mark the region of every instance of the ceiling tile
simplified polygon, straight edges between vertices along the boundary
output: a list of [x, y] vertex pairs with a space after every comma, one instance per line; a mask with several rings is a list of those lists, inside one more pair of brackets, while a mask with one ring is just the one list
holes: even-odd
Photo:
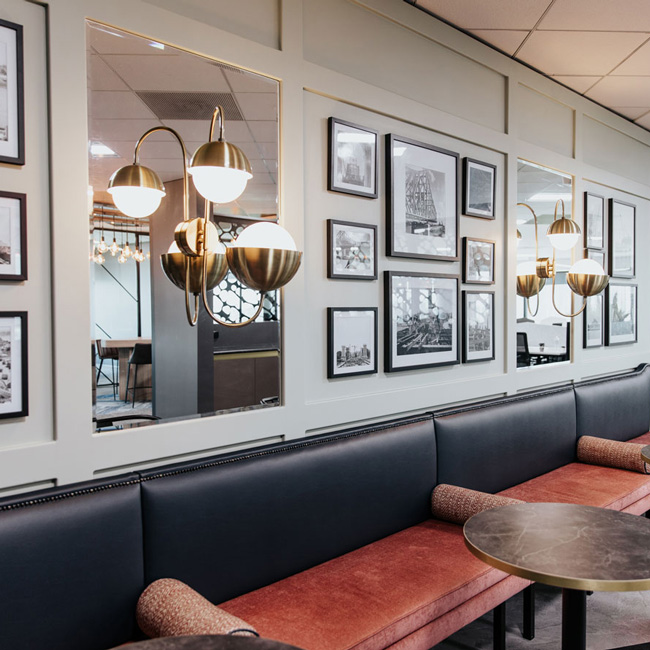
[[115, 90], [117, 91], [128, 90], [128, 87], [120, 78], [102, 59], [99, 55], [91, 55], [89, 58], [88, 70], [87, 74], [88, 80], [88, 88], [94, 90]]
[[124, 55], [108, 55], [103, 58], [131, 88], [136, 91], [155, 90], [195, 92], [203, 91], [226, 92], [231, 91], [221, 70], [205, 59], [191, 55], [171, 57]]
[[[636, 124], [637, 124], [645, 128], [650, 130], [650, 113], [649, 113], [636, 120]], [[650, 111], [650, 107], [649, 105], [649, 109]]]
[[629, 119], [634, 120], [640, 117], [645, 115], [650, 109], [650, 105], [645, 107], [631, 107], [611, 106], [610, 108], [614, 111], [623, 115]]
[[133, 93], [129, 91], [91, 91], [89, 99], [89, 115], [98, 118], [156, 119], [156, 117], [148, 107]]
[[482, 30], [472, 30], [473, 34], [490, 44], [498, 48], [509, 55], [513, 55], [521, 44], [529, 31], [509, 30]]
[[248, 125], [256, 141], [266, 143], [273, 143], [278, 141], [278, 124], [274, 121], [249, 121]]
[[[177, 131], [185, 142], [199, 142], [204, 143], [208, 141], [210, 125], [209, 121], [195, 120], [165, 120], [164, 124]], [[191, 155], [191, 152], [187, 152]]]
[[635, 107], [644, 106], [650, 106], [650, 77], [618, 77], [610, 76], [605, 78], [595, 85], [591, 90], [585, 95], [606, 106], [621, 105], [626, 105]]
[[616, 75], [627, 75], [650, 76], [650, 41], [646, 41], [646, 43], [619, 65], [611, 74]]
[[[161, 125], [159, 121], [138, 119], [131, 120], [127, 119], [103, 119], [93, 118], [89, 123], [89, 137], [91, 140], [106, 141], [130, 141], [135, 143], [142, 134], [150, 128]], [[170, 139], [173, 137], [168, 134], [155, 134], [162, 139]]]
[[161, 56], [173, 56], [178, 54], [179, 50], [167, 47], [163, 49], [151, 45], [152, 41], [107, 27], [90, 24], [88, 28], [88, 41], [91, 47], [96, 51], [103, 54], [117, 53], [124, 54], [141, 54]]
[[483, 29], [513, 29], [528, 30], [532, 29], [549, 5], [552, 0], [527, 0], [523, 2], [519, 0], [483, 0], [479, 3], [474, 0], [418, 0], [417, 5], [446, 20], [458, 26], [468, 30]]
[[242, 112], [243, 116], [246, 120], [277, 120], [278, 116], [278, 99], [276, 93], [236, 93], [236, 100]]
[[[257, 160], [261, 160], [263, 157], [259, 147], [260, 146], [253, 142], [236, 142], [237, 146], [242, 149], [242, 150], [249, 160], [250, 161]], [[275, 157], [277, 159], [277, 153]], [[277, 151], [277, 145], [276, 148]]]
[[554, 79], [581, 94], [585, 92], [601, 79], [601, 76], [565, 76], [557, 75], [552, 77]]
[[646, 40], [646, 34], [597, 32], [580, 32], [536, 31], [529, 38], [518, 53], [518, 58], [549, 75], [579, 75], [584, 76], [605, 75], [642, 43]]
[[537, 29], [588, 31], [627, 31], [646, 32], [650, 31], [650, 2], [646, 0], [624, 0], [624, 2], [608, 0], [556, 0], [539, 25]]
[[223, 71], [227, 80], [232, 88], [233, 92], [268, 92], [277, 93], [279, 84], [276, 80], [272, 79], [253, 73], [242, 70], [238, 71], [228, 69], [224, 69]]

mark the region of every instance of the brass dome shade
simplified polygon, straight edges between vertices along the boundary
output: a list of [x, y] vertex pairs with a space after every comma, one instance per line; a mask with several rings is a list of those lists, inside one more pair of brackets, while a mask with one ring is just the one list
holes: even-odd
[[268, 292], [282, 287], [292, 279], [301, 265], [302, 252], [292, 250], [246, 247], [229, 247], [226, 252], [229, 267], [238, 280], [253, 289], [263, 292]]
[[518, 295], [524, 298], [530, 298], [539, 293], [544, 287], [546, 282], [546, 278], [541, 278], [536, 275], [518, 275], [517, 278], [516, 291]]
[[252, 178], [252, 172], [250, 164], [247, 158], [241, 149], [235, 145], [224, 141], [211, 141], [205, 143], [198, 148], [192, 157], [189, 167], [191, 174], [194, 167], [219, 167], [237, 170], [249, 174], [249, 178]]
[[[164, 272], [168, 279], [180, 289], [184, 291], [186, 287], [186, 261], [189, 265], [190, 275], [190, 285], [188, 289], [191, 294], [198, 295], [202, 292], [202, 278], [203, 256], [189, 257], [180, 252], [166, 253], [161, 255], [161, 264]], [[225, 254], [207, 253], [206, 268], [206, 290], [210, 291], [221, 282], [227, 273], [228, 267]]]
[[591, 259], [585, 258], [575, 263], [569, 270], [567, 274], [567, 283], [572, 291], [577, 294], [586, 298], [600, 293], [607, 285], [609, 281], [609, 277], [598, 263]]
[[134, 218], [142, 218], [153, 214], [158, 208], [162, 199], [166, 195], [164, 186], [160, 178], [153, 170], [135, 163], [118, 169], [109, 180], [107, 191], [110, 193], [117, 208], [123, 213]]
[[150, 168], [137, 164], [132, 164], [123, 167], [115, 171], [109, 179], [108, 188], [108, 192], [112, 194], [114, 187], [141, 187], [158, 190], [165, 194], [165, 187], [157, 173]]

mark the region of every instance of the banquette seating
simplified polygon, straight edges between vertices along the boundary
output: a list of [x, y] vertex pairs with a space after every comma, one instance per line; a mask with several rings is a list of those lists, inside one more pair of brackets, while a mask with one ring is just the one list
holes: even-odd
[[629, 373], [328, 434], [227, 454], [0, 500], [0, 649], [104, 650], [139, 638], [135, 617], [137, 599], [146, 586], [160, 578], [176, 578], [257, 629], [260, 634], [311, 650], [427, 649], [525, 588], [529, 582], [487, 567], [465, 549], [460, 525], [432, 518], [430, 508], [432, 488], [443, 483], [530, 501], [569, 501], [642, 513], [650, 508], [650, 478], [643, 474], [576, 462], [576, 441], [584, 435], [620, 440], [650, 441], [650, 366], [644, 365]]

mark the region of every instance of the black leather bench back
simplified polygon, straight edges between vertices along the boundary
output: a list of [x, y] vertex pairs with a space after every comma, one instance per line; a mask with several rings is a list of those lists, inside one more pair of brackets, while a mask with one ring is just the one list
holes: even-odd
[[142, 488], [147, 582], [163, 577], [174, 577], [188, 583], [215, 604], [271, 583], [420, 522], [429, 517], [429, 498], [436, 481], [435, 439], [431, 417], [420, 417], [361, 430], [351, 430], [188, 464], [181, 464], [143, 474]]
[[647, 432], [650, 427], [650, 367], [644, 363], [632, 372], [597, 380], [582, 382], [575, 385], [578, 428], [578, 436], [586, 435], [625, 441]]
[[138, 596], [144, 587], [142, 521], [138, 476], [134, 474], [106, 481], [94, 481], [72, 485], [65, 489], [53, 489], [31, 493], [20, 498], [0, 499], [0, 647], [7, 650], [104, 650], [131, 640], [136, 630], [135, 609]]
[[434, 419], [438, 453], [438, 482], [495, 493], [574, 461], [576, 444], [576, 415], [573, 388], [559, 389], [497, 400], [435, 413]]

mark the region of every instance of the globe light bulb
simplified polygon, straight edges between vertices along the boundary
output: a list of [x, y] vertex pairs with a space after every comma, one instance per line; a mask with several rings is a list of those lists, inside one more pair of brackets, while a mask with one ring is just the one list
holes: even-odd
[[552, 246], [557, 250], [569, 250], [575, 246], [580, 237], [580, 233], [564, 233], [560, 234], [552, 234], [547, 236]]
[[247, 227], [242, 232], [235, 240], [231, 246], [236, 247], [261, 248], [289, 250], [296, 251], [297, 249], [295, 242], [289, 232], [277, 224], [268, 222], [260, 222]]
[[93, 260], [95, 263], [100, 265], [104, 263], [105, 262], [105, 258], [100, 252], [98, 255], [94, 256]]
[[223, 204], [231, 202], [238, 198], [244, 191], [248, 181], [253, 175], [243, 170], [213, 166], [196, 166], [189, 169], [194, 184], [198, 192], [205, 198], [214, 203]]
[[122, 213], [135, 218], [140, 218], [148, 216], [156, 211], [166, 193], [162, 182], [157, 174], [152, 170], [139, 164], [133, 164], [119, 169], [110, 177], [107, 190], [113, 199], [115, 204]]
[[108, 250], [108, 246], [105, 241], [103, 234], [97, 248], [97, 249], [100, 253], [104, 253]]
[[587, 297], [595, 295], [601, 292], [607, 285], [610, 277], [606, 274], [601, 265], [594, 260], [586, 258], [578, 261], [571, 266], [566, 277], [567, 284], [572, 291], [580, 296]]
[[133, 251], [130, 248], [127, 240], [126, 244], [122, 251], [122, 255], [127, 258], [131, 257], [133, 255]]
[[118, 258], [118, 263], [122, 264], [126, 263], [127, 259], [122, 253]]
[[119, 246], [117, 244], [115, 237], [114, 237], [111, 245], [108, 249], [112, 256], [114, 257], [120, 250]]
[[526, 262], [522, 262], [517, 265], [517, 276], [523, 276], [536, 275], [536, 261], [528, 261]]
[[586, 258], [573, 263], [568, 272], [573, 274], [594, 275], [605, 275], [605, 272], [602, 266], [594, 260]]

